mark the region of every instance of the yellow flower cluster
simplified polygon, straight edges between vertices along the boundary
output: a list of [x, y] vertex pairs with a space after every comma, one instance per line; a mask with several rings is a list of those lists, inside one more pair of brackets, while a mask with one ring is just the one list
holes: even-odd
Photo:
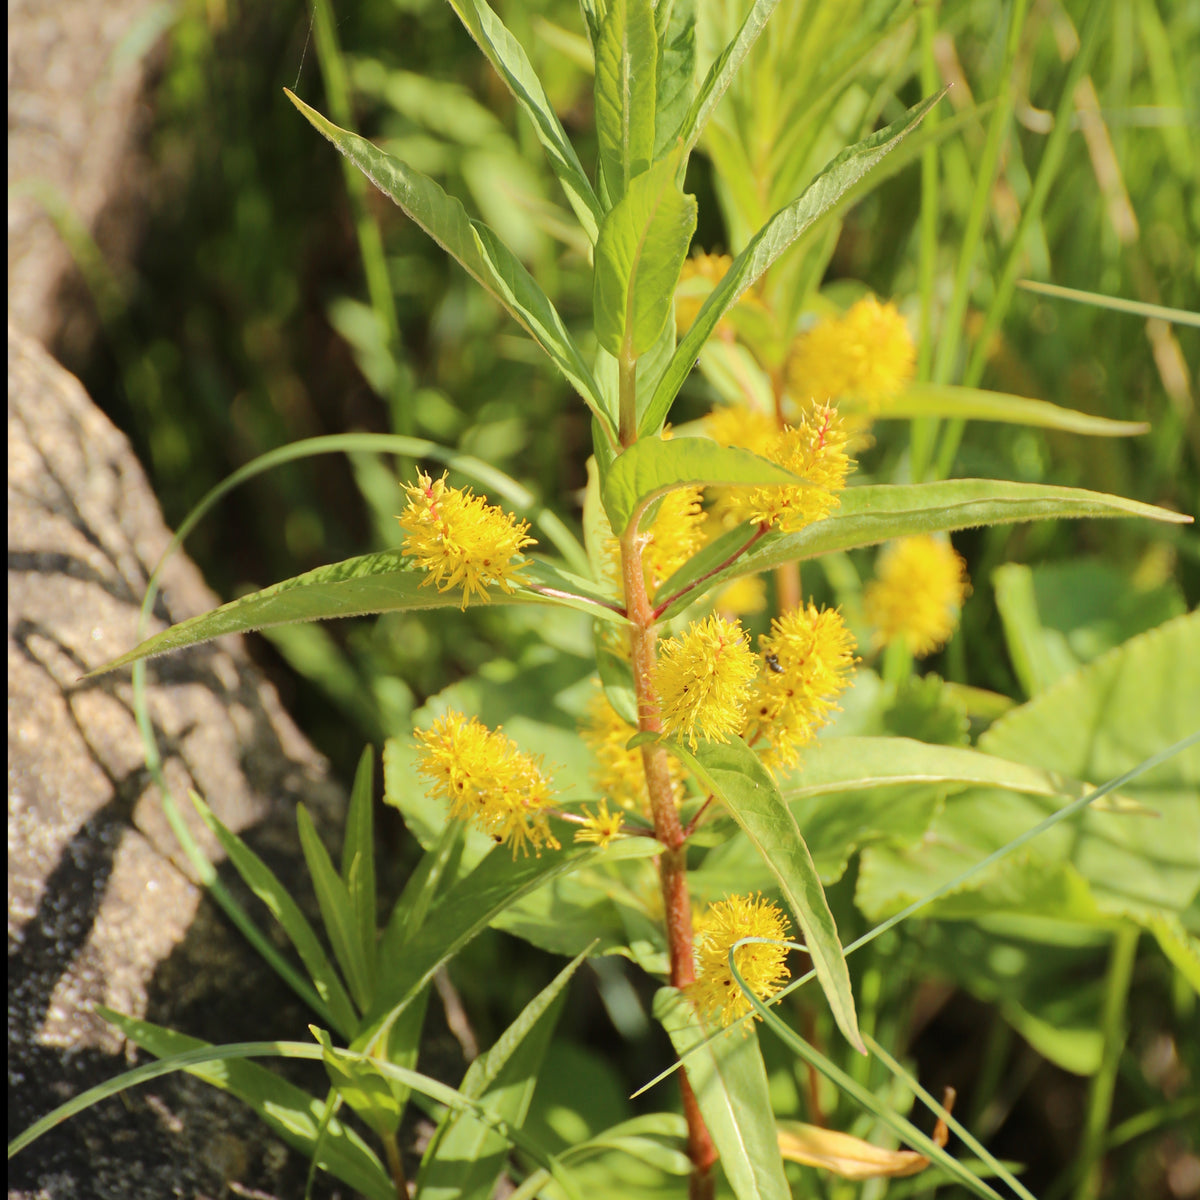
[[449, 711], [426, 731], [417, 731], [415, 736], [420, 745], [417, 772], [432, 783], [432, 793], [448, 803], [451, 818], [468, 821], [500, 842], [511, 843], [514, 858], [519, 848], [525, 854], [531, 845], [538, 854], [544, 844], [557, 849], [560, 845], [549, 829], [547, 811], [552, 801], [552, 783], [542, 770], [540, 760], [521, 751], [506, 735], [458, 712]]
[[956, 628], [963, 603], [970, 590], [964, 561], [946, 540], [929, 535], [917, 535], [892, 541], [881, 553], [876, 565], [876, 578], [866, 586], [863, 599], [865, 616], [876, 627], [878, 641], [884, 644], [902, 638], [917, 659], [929, 655], [946, 643]]
[[744, 736], [751, 745], [766, 741], [759, 753], [768, 768], [789, 768], [797, 761], [799, 749], [812, 740], [837, 708], [836, 699], [850, 685], [854, 661], [854, 641], [837, 609], [818, 610], [811, 602], [806, 608], [794, 610], [772, 621], [770, 633], [759, 638], [763, 663]]
[[744, 726], [745, 709], [758, 669], [757, 660], [740, 625], [714, 613], [676, 637], [660, 641], [654, 680], [664, 732], [686, 736], [693, 750], [698, 746], [698, 736], [715, 741], [726, 741]]
[[528, 526], [470, 491], [448, 486], [445, 473], [438, 481], [418, 471], [418, 482], [405, 487], [408, 502], [403, 514], [397, 518], [404, 532], [403, 551], [428, 573], [425, 583], [434, 583], [441, 592], [461, 584], [463, 590], [462, 609], [466, 608], [473, 591], [486, 603], [488, 586], [494, 585], [511, 594], [524, 560], [513, 562], [523, 547], [535, 541], [527, 535]]
[[819, 406], [806, 415], [796, 426], [778, 427], [773, 417], [756, 410], [722, 406], [708, 415], [706, 425], [709, 436], [721, 445], [741, 447], [779, 464], [808, 481], [807, 485], [715, 488], [715, 513], [728, 526], [746, 521], [764, 522], [791, 533], [828, 515], [840, 502], [838, 495], [853, 464], [846, 450], [847, 433], [837, 411], [829, 406]]
[[[602, 688], [597, 690], [590, 698], [580, 732], [597, 764], [590, 777], [599, 794], [612, 800], [622, 809], [649, 812], [649, 801], [641, 752], [637, 749], [627, 749], [627, 743], [638, 730], [613, 710]], [[676, 798], [680, 795], [683, 770], [677, 760], [670, 758], [671, 776], [676, 785]]]
[[843, 488], [852, 463], [846, 451], [846, 433], [836, 411], [827, 405], [815, 409], [795, 427], [785, 427], [768, 446], [765, 456], [808, 481], [806, 485], [791, 485], [749, 488], [734, 496], [734, 503], [741, 511], [742, 518], [775, 526], [785, 532], [793, 532], [827, 516], [840, 502], [838, 494]]
[[871, 295], [855, 303], [841, 316], [822, 320], [793, 341], [786, 368], [789, 389], [802, 407], [850, 396], [863, 402], [873, 412], [905, 388], [915, 374], [916, 352], [906, 321], [892, 303], [882, 304]]
[[[728, 1025], [751, 1011], [752, 1006], [732, 974], [729, 963], [729, 951], [742, 938], [759, 936], [781, 944], [789, 935], [789, 924], [781, 909], [761, 896], [733, 896], [711, 905], [703, 920], [697, 953], [697, 977], [687, 990], [698, 1011], [706, 1018], [719, 1018], [723, 1025]], [[733, 951], [734, 962], [747, 987], [763, 1001], [770, 999], [791, 976], [786, 964], [788, 946], [763, 942], [744, 945]]]

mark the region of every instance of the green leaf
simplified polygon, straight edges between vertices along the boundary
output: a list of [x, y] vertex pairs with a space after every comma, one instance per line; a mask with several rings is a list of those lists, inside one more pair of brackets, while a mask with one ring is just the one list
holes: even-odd
[[[674, 4], [660, 1], [655, 10], [656, 27], [658, 31], [659, 50], [655, 115], [655, 161], [665, 157], [676, 144], [692, 98], [696, 55], [695, 0], [674, 0]], [[667, 13], [667, 27], [662, 29], [663, 13]]]
[[288, 891], [265, 863], [235, 834], [226, 827], [195, 792], [190, 792], [191, 799], [201, 817], [222, 846], [234, 867], [248, 887], [266, 906], [295, 947], [321, 998], [327, 1006], [335, 1026], [344, 1037], [352, 1037], [358, 1025], [357, 1013], [335, 969], [328, 959], [317, 935]]
[[992, 581], [1010, 658], [1027, 697], [1035, 695], [1074, 670], [1127, 640], [1186, 612], [1186, 604], [1175, 582], [1149, 587], [1141, 586], [1131, 574], [1098, 560], [1076, 560], [1033, 567], [1015, 563], [1005, 564], [993, 572]]
[[348, 889], [339, 876], [305, 806], [297, 806], [297, 821], [302, 851], [313, 882], [326, 932], [336, 957], [359, 1009], [364, 1011], [370, 1006], [374, 990], [374, 981], [359, 940], [356, 916]]
[[369, 1059], [345, 1055], [334, 1047], [328, 1033], [315, 1027], [311, 1027], [323, 1051], [323, 1060], [332, 1085], [345, 1101], [380, 1138], [393, 1137], [403, 1116], [403, 1104], [394, 1093], [392, 1082], [382, 1074]]
[[686, 1071], [720, 1158], [720, 1164], [738, 1200], [789, 1200], [792, 1194], [783, 1170], [766, 1073], [755, 1029], [748, 1026], [727, 1030], [708, 1041], [691, 1005], [677, 990], [664, 988], [655, 995], [654, 1014], [666, 1029], [680, 1058], [687, 1056]]
[[608, 0], [595, 51], [595, 119], [601, 173], [611, 204], [619, 202], [633, 178], [650, 168], [654, 151], [657, 54], [652, 0]]
[[[791, 534], [769, 533], [732, 565], [705, 579], [747, 537], [748, 526], [728, 532], [692, 559], [659, 589], [658, 596], [672, 596], [704, 577], [706, 591], [740, 575], [759, 573], [790, 561], [801, 561], [834, 551], [858, 548], [916, 533], [949, 532], [963, 528], [1039, 519], [1132, 516], [1174, 523], [1189, 523], [1191, 518], [1180, 513], [1115, 496], [1078, 489], [1001, 481], [961, 479], [910, 485], [875, 485], [849, 488], [841, 494], [839, 508], [828, 517]], [[667, 620], [697, 598], [689, 593], [672, 603], [663, 616]]]
[[[1038, 835], [1018, 860], [998, 863], [931, 907], [930, 916], [979, 917], [1000, 911], [1086, 923], [1127, 917], [1150, 929], [1157, 919], [1179, 917], [1200, 890], [1200, 745], [1193, 744], [1121, 790], [1159, 815], [1146, 816], [1087, 811]], [[1193, 613], [1135, 638], [1056, 683], [1031, 701], [1011, 710], [980, 737], [980, 750], [1072, 778], [1093, 781], [1118, 777], [1173, 742], [1195, 734], [1200, 705], [1200, 614]], [[950, 798], [921, 844], [900, 851], [881, 845], [863, 850], [856, 900], [870, 916], [893, 912], [957, 876], [1063, 806], [1034, 795], [978, 788]]]
[[817, 176], [796, 201], [780, 210], [755, 234], [708, 297], [689, 330], [685, 333], [641, 420], [638, 431], [641, 435], [659, 430], [672, 403], [707, 340], [723, 316], [780, 255], [911, 132], [940, 98], [940, 93], [913, 107], [899, 120], [843, 151]]
[[543, 856], [512, 860], [505, 850], [491, 852], [474, 871], [450, 888], [431, 909], [426, 920], [406, 939], [403, 960], [386, 964], [377, 999], [353, 1045], [358, 1050], [373, 1044], [441, 967], [506, 909], [531, 892], [565, 872], [575, 869], [598, 852], [590, 848], [544, 852]]
[[368, 977], [375, 979], [377, 930], [373, 808], [374, 796], [373, 749], [367, 746], [360, 758], [353, 783], [347, 815], [342, 853], [341, 878], [347, 890], [356, 921], [359, 942]]
[[625, 530], [634, 514], [654, 499], [676, 488], [697, 485], [733, 484], [752, 485], [798, 485], [805, 481], [785, 468], [742, 448], [725, 447], [704, 437], [682, 437], [669, 440], [648, 436], [639, 439], [613, 461], [603, 493], [603, 500], [612, 528], [618, 535]]
[[637, 728], [638, 722], [636, 691], [627, 647], [622, 644], [622, 638], [612, 636], [610, 626], [595, 622], [594, 627], [594, 639], [597, 668], [605, 695], [614, 712], [631, 727], [631, 732]]
[[696, 145], [709, 119], [732, 82], [742, 64], [780, 0], [756, 0], [747, 14], [735, 37], [711, 65], [679, 131], [679, 135], [684, 141], [684, 163]]
[[[189, 1067], [187, 1072], [243, 1101], [284, 1141], [311, 1158], [315, 1151], [319, 1166], [371, 1200], [395, 1200], [395, 1191], [389, 1176], [377, 1157], [355, 1131], [336, 1119], [330, 1120], [318, 1145], [318, 1134], [324, 1113], [324, 1104], [270, 1070], [250, 1062], [228, 1059]], [[100, 1015], [118, 1027], [131, 1042], [161, 1059], [209, 1047], [206, 1042], [99, 1007]]]
[[449, 0], [451, 6], [478, 46], [531, 121], [549, 162], [590, 242], [595, 243], [602, 213], [599, 202], [583, 168], [523, 48], [491, 8], [482, 0]]
[[324, 136], [478, 281], [535, 340], [570, 381], [615, 441], [615, 417], [605, 410], [597, 383], [555, 308], [525, 267], [486, 225], [469, 217], [460, 201], [450, 196], [433, 180], [383, 152], [356, 134], [340, 129], [285, 88], [289, 99], [320, 133]]
[[641, 356], [656, 343], [673, 314], [674, 291], [696, 225], [698, 205], [694, 197], [684, 194], [675, 181], [677, 152], [635, 177], [602, 222], [595, 250], [593, 302], [596, 336], [601, 346], [614, 356]]
[[1119, 421], [1060, 407], [1049, 402], [981, 389], [920, 381], [911, 385], [899, 395], [889, 400], [870, 415], [876, 420], [929, 417], [938, 417], [1009, 423], [1092, 436], [1132, 436], [1148, 432], [1151, 426], [1145, 422]]
[[806, 947], [839, 1027], [852, 1045], [862, 1052], [849, 976], [836, 926], [813, 861], [792, 813], [782, 799], [774, 781], [755, 753], [739, 739], [726, 744], [704, 742], [694, 753], [678, 743], [663, 743], [692, 771], [703, 786], [720, 799], [773, 874], [804, 935]]
[[1016, 792], [1053, 797], [1079, 798], [1092, 786], [1058, 773], [961, 747], [928, 744], [901, 737], [826, 737], [805, 748], [798, 772], [780, 785], [781, 794], [790, 802], [831, 792], [853, 791], [894, 784], [941, 783], [1002, 787]]
[[[462, 607], [461, 589], [439, 591], [425, 583], [426, 575], [414, 569], [400, 550], [386, 550], [323, 566], [230, 602], [200, 616], [181, 622], [141, 643], [138, 647], [91, 673], [100, 674], [155, 655], [202, 643], [226, 634], [243, 633], [292, 622], [358, 616], [402, 610]], [[496, 587], [488, 590], [489, 599], [499, 603], [559, 603], [607, 621], [624, 620], [611, 601], [596, 594], [594, 585], [539, 561], [531, 561], [523, 570], [529, 586], [509, 594]]]
[[[480, 1101], [494, 1118], [518, 1129], [524, 1124], [549, 1041], [561, 1012], [567, 984], [587, 955], [579, 954], [524, 1009], [494, 1044], [471, 1063], [458, 1090], [465, 1096]], [[423, 1200], [490, 1198], [508, 1153], [508, 1143], [493, 1130], [466, 1112], [448, 1113], [424, 1157], [417, 1180], [417, 1191]]]

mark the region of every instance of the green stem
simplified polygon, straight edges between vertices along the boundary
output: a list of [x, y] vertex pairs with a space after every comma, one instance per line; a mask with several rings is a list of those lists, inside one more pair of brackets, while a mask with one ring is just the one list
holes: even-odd
[[[920, 380], [929, 380], [933, 353], [933, 301], [938, 252], [937, 231], [940, 205], [937, 143], [931, 140], [921, 153], [921, 198], [919, 232], [919, 275], [920, 321], [917, 375]], [[919, 19], [922, 94], [929, 95], [937, 91], [940, 81], [934, 54], [934, 39], [938, 15], [935, 6], [927, 5], [920, 8]], [[910, 463], [913, 482], [923, 482], [928, 466], [937, 429], [937, 419], [919, 418], [912, 421], [910, 439]], [[940, 122], [940, 107], [934, 106], [925, 119], [926, 129], [932, 132]]]
[[637, 358], [633, 353], [628, 338], [618, 359], [619, 387], [619, 423], [618, 436], [622, 447], [628, 447], [637, 440], [636, 379]]
[[398, 1146], [395, 1135], [383, 1137], [383, 1144], [388, 1167], [395, 1188], [397, 1200], [407, 1200], [408, 1193], [406, 1179]]
[[[394, 431], [399, 434], [412, 433], [411, 409], [406, 383], [399, 368], [402, 342], [380, 226], [371, 213], [368, 198], [370, 188], [366, 178], [348, 159], [342, 158], [342, 166], [371, 305], [382, 325], [388, 350], [395, 368], [388, 391]], [[331, 116], [335, 123], [347, 129], [355, 128], [349, 81], [337, 36], [337, 30], [329, 0], [312, 0], [314, 41]]]
[[1096, 1200], [1101, 1191], [1104, 1144], [1119, 1063], [1127, 1035], [1124, 1021], [1139, 935], [1138, 927], [1128, 923], [1119, 929], [1113, 940], [1106, 981], [1102, 1017], [1103, 1051], [1101, 1065], [1091, 1082], [1079, 1161], [1084, 1171], [1074, 1193], [1075, 1200]]

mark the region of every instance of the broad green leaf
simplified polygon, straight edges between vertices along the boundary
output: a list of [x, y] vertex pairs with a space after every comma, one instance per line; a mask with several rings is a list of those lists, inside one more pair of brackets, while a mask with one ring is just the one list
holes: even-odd
[[369, 979], [375, 978], [377, 929], [373, 807], [374, 792], [373, 749], [367, 746], [360, 758], [354, 780], [346, 819], [341, 868], [341, 878], [347, 890], [356, 919], [358, 938]]
[[940, 97], [940, 93], [911, 108], [902, 118], [842, 152], [818, 175], [797, 200], [780, 210], [753, 237], [712, 292], [682, 339], [640, 422], [639, 433], [656, 432], [665, 419], [673, 401], [703, 347], [722, 317], [779, 256], [850, 188], [861, 179], [915, 128]]
[[1016, 792], [1053, 797], [1077, 798], [1092, 788], [1088, 785], [1054, 771], [1045, 770], [962, 747], [929, 744], [902, 737], [829, 737], [820, 739], [805, 748], [798, 771], [780, 784], [780, 792], [789, 803], [831, 792], [846, 792], [895, 784], [940, 783], [1002, 787]]
[[366, 1010], [370, 1005], [374, 990], [374, 981], [360, 941], [355, 911], [348, 889], [339, 876], [305, 806], [297, 806], [297, 821], [301, 846], [314, 887], [327, 935], [359, 1010]]
[[1114, 420], [1061, 407], [1045, 401], [982, 389], [928, 382], [915, 383], [871, 413], [873, 420], [934, 417], [1009, 423], [1092, 436], [1131, 436], [1146, 433], [1150, 428], [1149, 423]]
[[[517, 1128], [524, 1125], [545, 1052], [565, 999], [565, 988], [586, 956], [582, 954], [573, 959], [526, 1007], [490, 1048], [471, 1063], [459, 1088], [463, 1095], [480, 1101], [493, 1117]], [[417, 1182], [417, 1192], [425, 1200], [468, 1200], [473, 1197], [489, 1200], [510, 1148], [504, 1138], [466, 1112], [448, 1113], [423, 1159]]]
[[785, 900], [804, 933], [806, 947], [839, 1027], [852, 1045], [862, 1051], [849, 976], [836, 926], [808, 848], [791, 812], [782, 799], [774, 781], [755, 753], [738, 739], [726, 744], [702, 743], [694, 753], [679, 743], [664, 743], [724, 805], [777, 880]]
[[[682, 1142], [686, 1141], [687, 1129], [683, 1116], [673, 1113], [661, 1113], [637, 1117], [617, 1123], [591, 1137], [576, 1142], [563, 1151], [560, 1158], [566, 1164], [592, 1157], [606, 1150], [643, 1162], [657, 1171], [681, 1177], [691, 1174], [692, 1164], [686, 1154], [662, 1143], [661, 1139], [672, 1138]], [[540, 1170], [530, 1174], [507, 1200], [532, 1200], [541, 1193], [549, 1179], [548, 1172]]]
[[[916, 533], [949, 532], [963, 528], [1039, 519], [1072, 518], [1142, 517], [1170, 523], [1187, 523], [1192, 519], [1180, 513], [1107, 494], [1071, 488], [987, 480], [957, 479], [924, 484], [851, 487], [841, 494], [839, 507], [830, 516], [792, 534], [769, 533], [732, 565], [705, 579], [753, 531], [749, 526], [731, 531], [697, 555], [659, 589], [658, 596], [672, 596], [702, 577], [707, 591], [736, 576], [760, 573], [790, 561], [800, 561], [833, 551], [853, 549]], [[697, 597], [689, 595], [674, 602], [664, 615], [668, 619]]]
[[709, 119], [732, 82], [743, 62], [780, 0], [755, 0], [734, 38], [710, 67], [679, 131], [684, 143], [684, 164], [697, 143]]
[[676, 152], [633, 178], [621, 198], [604, 217], [595, 249], [593, 304], [596, 336], [601, 346], [616, 357], [628, 353], [638, 358], [656, 343], [673, 313], [674, 291], [696, 225], [698, 204], [693, 196], [685, 195], [675, 182]]
[[712, 1040], [705, 1041], [705, 1031], [690, 1004], [678, 990], [663, 988], [655, 995], [654, 1014], [666, 1029], [680, 1058], [687, 1057], [685, 1070], [720, 1158], [720, 1166], [738, 1200], [789, 1200], [792, 1194], [785, 1176], [777, 1138], [766, 1072], [755, 1029], [748, 1026], [724, 1031]]
[[383, 152], [356, 134], [340, 129], [285, 88], [286, 95], [311, 124], [465, 268], [512, 315], [551, 358], [615, 440], [614, 416], [606, 411], [595, 379], [549, 298], [517, 258], [486, 225], [469, 217], [461, 203], [428, 177]]
[[531, 121], [549, 162], [590, 242], [595, 243], [602, 213], [599, 202], [583, 168], [523, 48], [491, 8], [482, 0], [450, 0], [451, 6], [485, 56], [512, 93]]
[[[324, 1113], [324, 1104], [272, 1071], [253, 1063], [232, 1058], [188, 1067], [189, 1073], [245, 1102], [284, 1141], [310, 1157], [316, 1152], [319, 1166], [371, 1200], [395, 1200], [395, 1191], [387, 1171], [359, 1135], [336, 1118], [329, 1120], [318, 1145], [318, 1134]], [[206, 1042], [102, 1008], [101, 1015], [119, 1028], [131, 1042], [161, 1059], [210, 1047]]]
[[196, 793], [192, 791], [191, 798], [201, 817], [222, 846], [234, 867], [248, 887], [266, 906], [293, 944], [320, 996], [327, 1006], [338, 1031], [346, 1038], [353, 1036], [358, 1020], [354, 1007], [335, 969], [328, 959], [317, 935], [290, 894], [269, 867], [235, 834], [226, 827]]
[[595, 49], [595, 119], [600, 168], [611, 206], [619, 202], [633, 178], [650, 168], [655, 145], [655, 109], [658, 54], [652, 0], [608, 0]]
[[603, 502], [613, 530], [619, 534], [625, 530], [634, 514], [654, 499], [676, 488], [697, 485], [735, 484], [750, 485], [799, 485], [805, 481], [785, 468], [742, 448], [726, 447], [704, 437], [682, 437], [669, 440], [647, 436], [639, 439], [613, 461], [603, 493]]
[[[92, 673], [102, 673], [163, 653], [208, 641], [226, 634], [247, 632], [282, 624], [414, 609], [447, 608], [462, 605], [461, 588], [440, 591], [425, 583], [426, 575], [414, 569], [400, 550], [385, 550], [324, 566], [227, 603], [212, 611], [180, 623], [144, 641], [140, 646]], [[489, 599], [498, 603], [560, 603], [607, 621], [623, 620], [611, 601], [595, 594], [595, 585], [559, 571], [546, 562], [531, 561], [522, 571], [528, 585], [509, 594], [496, 587], [489, 589]]]
[[992, 581], [1010, 658], [1027, 697], [1036, 694], [1074, 670], [1139, 633], [1144, 632], [1186, 612], [1186, 602], [1173, 580], [1156, 586], [1140, 584], [1135, 575], [1098, 560], [1082, 559], [1033, 567], [1010, 562], [993, 571]]
[[[659, 46], [655, 116], [655, 161], [664, 157], [676, 144], [692, 98], [696, 55], [695, 0], [674, 0], [673, 4], [659, 1], [655, 9]], [[663, 13], [667, 14], [667, 26], [663, 29]]]
[[[1155, 920], [1181, 915], [1200, 891], [1200, 745], [1194, 744], [1121, 789], [1159, 815], [1146, 816], [1087, 811], [1044, 832], [1022, 852], [1022, 863], [1001, 862], [931, 908], [931, 915], [982, 916], [999, 910], [1087, 923], [1129, 918], [1150, 929]], [[1200, 614], [1193, 613], [1135, 638], [1056, 683], [1033, 700], [1001, 717], [979, 740], [980, 750], [1072, 778], [1095, 781], [1117, 777], [1168, 745], [1195, 734], [1200, 723], [1200, 674], [1192, 665], [1200, 660]], [[921, 844], [900, 851], [881, 845], [864, 849], [856, 899], [873, 918], [923, 896], [1032, 827], [1061, 805], [1034, 795], [978, 788], [950, 798]]]
[[504, 848], [489, 854], [468, 876], [458, 882], [437, 901], [420, 927], [406, 940], [403, 961], [388, 964], [388, 974], [382, 982], [376, 1002], [365, 1018], [363, 1031], [355, 1040], [354, 1049], [362, 1049], [375, 1043], [418, 992], [431, 981], [435, 972], [502, 912], [539, 887], [590, 859], [597, 852], [590, 849], [545, 850], [541, 856], [513, 860]]

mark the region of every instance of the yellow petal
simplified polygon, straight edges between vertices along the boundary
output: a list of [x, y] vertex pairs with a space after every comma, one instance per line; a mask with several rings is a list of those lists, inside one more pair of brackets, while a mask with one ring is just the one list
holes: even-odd
[[848, 1180], [863, 1180], [879, 1177], [898, 1178], [917, 1174], [930, 1164], [929, 1157], [910, 1150], [890, 1150], [876, 1146], [856, 1137], [840, 1132], [797, 1122], [784, 1122], [777, 1128], [777, 1135], [781, 1153], [784, 1158], [804, 1165], [826, 1169]]

